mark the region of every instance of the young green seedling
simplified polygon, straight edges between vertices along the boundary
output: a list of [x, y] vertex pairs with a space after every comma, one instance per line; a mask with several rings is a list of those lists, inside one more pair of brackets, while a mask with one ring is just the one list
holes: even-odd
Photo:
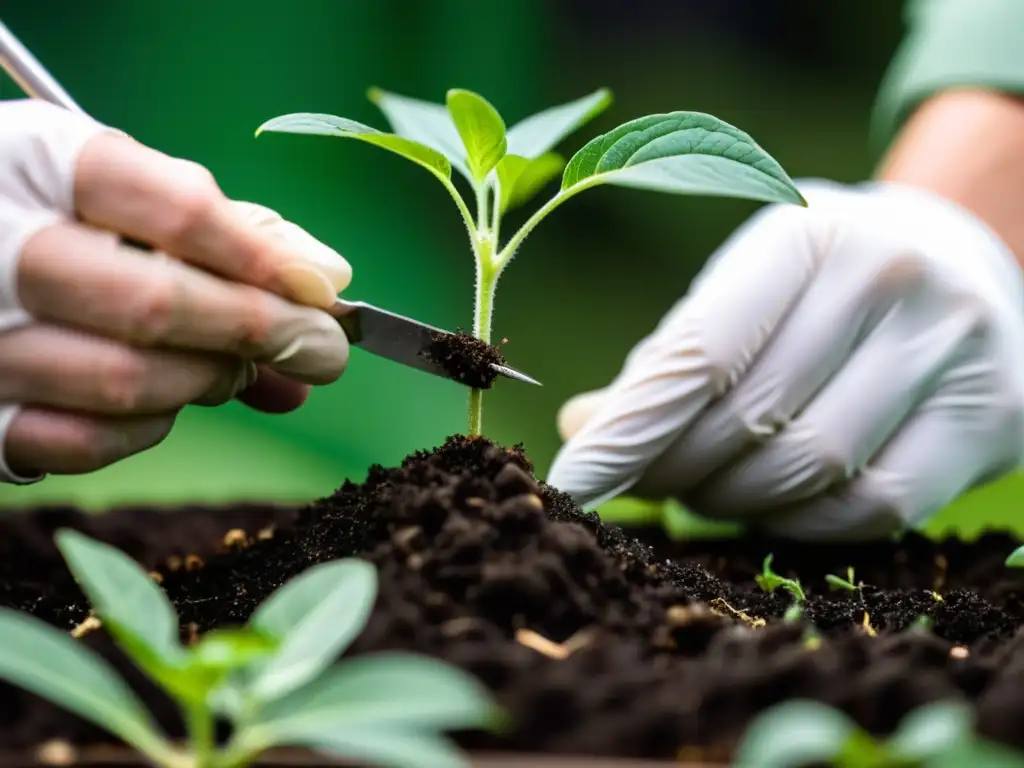
[[847, 568], [847, 578], [845, 579], [835, 575], [829, 574], [825, 576], [826, 582], [834, 589], [841, 589], [851, 591], [857, 591], [859, 586], [854, 579], [854, 570], [852, 566]]
[[[674, 193], [740, 197], [761, 201], [807, 205], [783, 168], [747, 134], [731, 125], [705, 113], [676, 111], [634, 119], [589, 141], [567, 162], [553, 150], [564, 139], [605, 110], [611, 102], [611, 92], [602, 88], [578, 99], [534, 114], [509, 128], [493, 105], [476, 93], [461, 89], [450, 90], [443, 105], [373, 89], [368, 94], [390, 123], [394, 134], [330, 114], [291, 113], [268, 120], [255, 131], [326, 135], [360, 140], [399, 155], [427, 169], [449, 192], [468, 231], [476, 266], [473, 335], [490, 344], [496, 286], [502, 274], [527, 236], [550, 212], [582, 191], [604, 184]], [[503, 242], [501, 228], [504, 213], [529, 201], [561, 173], [560, 189]], [[480, 434], [482, 418], [482, 390], [473, 389], [470, 396], [469, 434]], [[453, 170], [463, 177], [476, 205], [473, 212], [453, 181]]]
[[765, 592], [772, 593], [776, 589], [781, 587], [789, 592], [800, 602], [806, 602], [806, 596], [798, 580], [783, 577], [773, 572], [771, 566], [774, 555], [770, 553], [764, 558], [762, 574], [755, 576], [755, 581]]
[[[57, 545], [100, 621], [123, 651], [181, 707], [189, 738], [185, 748], [171, 744], [134, 693], [107, 662], [68, 635], [27, 614], [0, 608], [0, 678], [43, 697], [117, 736], [153, 764], [165, 768], [235, 768], [251, 764], [263, 751], [276, 746], [305, 746], [326, 755], [391, 766], [465, 766], [462, 756], [442, 735], [446, 730], [497, 725], [498, 713], [484, 688], [473, 678], [436, 660], [393, 652], [334, 664], [335, 660], [362, 631], [375, 601], [378, 582], [374, 566], [360, 560], [339, 560], [316, 565], [289, 581], [259, 606], [246, 627], [209, 632], [191, 647], [181, 644], [178, 618], [170, 601], [145, 570], [119, 550], [69, 529], [57, 533]], [[225, 745], [215, 742], [215, 716], [231, 721], [232, 735]]]
[[1005, 564], [1007, 567], [1016, 568], [1024, 568], [1024, 545], [1014, 550], [1006, 559]]

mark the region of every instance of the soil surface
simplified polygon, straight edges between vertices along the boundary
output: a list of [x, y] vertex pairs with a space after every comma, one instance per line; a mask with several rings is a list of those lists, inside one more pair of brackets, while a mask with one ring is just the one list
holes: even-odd
[[454, 380], [476, 389], [490, 389], [499, 374], [494, 370], [493, 365], [505, 365], [506, 361], [497, 346], [491, 345], [458, 329], [455, 333], [438, 333], [433, 336], [431, 345], [423, 353], [426, 358], [439, 366]]
[[[1003, 568], [1002, 561], [1020, 542], [1007, 535], [992, 533], [972, 543], [908, 536], [899, 544], [809, 546], [763, 539], [647, 545], [579, 510], [568, 497], [537, 482], [523, 451], [456, 436], [435, 452], [414, 454], [398, 468], [373, 467], [365, 484], [346, 483], [331, 496], [301, 509], [254, 506], [229, 510], [121, 510], [94, 521], [65, 508], [0, 520], [0, 600], [69, 630], [85, 619], [88, 609], [49, 541], [54, 528], [71, 525], [113, 542], [155, 570], [182, 617], [183, 636], [245, 621], [258, 603], [280, 584], [318, 561], [356, 555], [378, 565], [381, 594], [368, 625], [346, 656], [385, 650], [409, 650], [442, 657], [481, 677], [507, 709], [517, 727], [503, 737], [468, 732], [457, 736], [466, 747], [653, 758], [725, 758], [752, 717], [775, 702], [794, 697], [815, 698], [842, 709], [871, 731], [884, 736], [910, 710], [929, 701], [959, 696], [974, 703], [984, 735], [1024, 748], [1024, 632], [1024, 574]], [[28, 694], [0, 684], [0, 751], [26, 748], [56, 736], [82, 744], [104, 741], [104, 734]], [[182, 731], [173, 707], [124, 660], [100, 628], [80, 639], [115, 662], [173, 733]], [[807, 595], [806, 610], [798, 623], [781, 620], [793, 598], [782, 589], [768, 595], [753, 582], [767, 553], [773, 553], [776, 573], [799, 579]], [[825, 575], [846, 576], [849, 566], [863, 586], [853, 591], [829, 589]], [[930, 632], [917, 627], [920, 616], [930, 617]]]

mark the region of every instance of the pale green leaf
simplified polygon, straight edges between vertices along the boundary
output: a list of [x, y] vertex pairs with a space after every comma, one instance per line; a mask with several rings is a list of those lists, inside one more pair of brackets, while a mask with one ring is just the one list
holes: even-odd
[[29, 615], [0, 608], [0, 678], [45, 699], [106, 730], [139, 749], [150, 752], [159, 750], [161, 738], [143, 705], [106, 661], [62, 632]]
[[507, 134], [508, 152], [530, 159], [538, 158], [548, 152], [569, 135], [583, 126], [606, 109], [612, 103], [612, 93], [607, 89], [602, 88], [571, 102], [549, 108], [524, 119], [509, 129]]
[[368, 92], [368, 97], [383, 112], [395, 134], [432, 148], [446, 157], [452, 166], [468, 179], [472, 180], [466, 161], [466, 152], [451, 116], [445, 105], [421, 100], [384, 91], [378, 88], [371, 88]]
[[972, 740], [974, 728], [974, 718], [972, 709], [961, 701], [940, 701], [919, 707], [905, 716], [887, 744], [888, 749], [895, 755], [903, 759], [917, 761], [932, 759], [956, 747], [960, 742]]
[[468, 165], [474, 180], [481, 183], [506, 153], [507, 145], [504, 122], [495, 108], [482, 97], [475, 93], [462, 89], [452, 89], [447, 92], [447, 107], [465, 149]]
[[766, 153], [748, 134], [710, 115], [692, 112], [675, 112], [648, 116], [631, 121], [590, 141], [571, 158], [563, 174], [562, 192], [602, 183], [676, 193], [738, 197], [770, 202], [807, 204], [793, 182], [776, 160]]
[[383, 148], [414, 162], [425, 168], [441, 179], [448, 180], [451, 176], [451, 165], [446, 157], [436, 150], [419, 142], [397, 135], [383, 132], [355, 121], [327, 114], [303, 113], [293, 113], [274, 118], [266, 122], [257, 129], [256, 133], [269, 132], [322, 135], [356, 139]]
[[471, 764], [465, 755], [449, 740], [434, 734], [403, 731], [364, 729], [332, 730], [315, 739], [295, 745], [307, 746], [325, 755], [387, 768], [468, 768]]
[[264, 663], [260, 663], [253, 685], [253, 693], [264, 702], [286, 694], [307, 683], [327, 668], [361, 632], [371, 613], [377, 594], [377, 574], [373, 565], [359, 559], [346, 559], [319, 564], [301, 573], [272, 594], [256, 611], [251, 622], [252, 626], [279, 641], [278, 650]]
[[538, 192], [561, 172], [565, 164], [564, 158], [555, 153], [547, 153], [532, 159], [509, 153], [497, 164], [497, 172], [501, 193], [500, 208], [501, 212], [517, 207], [527, 202]]
[[401, 653], [383, 653], [346, 661], [292, 693], [267, 705], [254, 727], [267, 734], [274, 743], [309, 737], [339, 729], [451, 730], [485, 726], [496, 721], [498, 711], [485, 687], [471, 675], [436, 659]]
[[91, 538], [75, 530], [63, 529], [56, 533], [55, 541], [72, 574], [91, 604], [95, 613], [122, 644], [148, 670], [161, 665], [173, 666], [181, 660], [184, 652], [179, 639], [179, 622], [174, 608], [163, 591], [141, 566], [117, 548]]
[[1016, 568], [1024, 567], [1024, 545], [1014, 550], [1007, 558], [1005, 562], [1005, 566]]
[[758, 716], [745, 732], [733, 758], [735, 768], [787, 768], [813, 763], [828, 763], [843, 750], [844, 746], [858, 731], [856, 725], [841, 712], [821, 703], [803, 700], [791, 700], [775, 706]]

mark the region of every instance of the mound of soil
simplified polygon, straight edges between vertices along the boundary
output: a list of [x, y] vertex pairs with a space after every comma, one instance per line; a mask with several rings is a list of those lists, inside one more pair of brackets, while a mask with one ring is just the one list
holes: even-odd
[[[909, 710], [938, 699], [961, 697], [974, 703], [984, 735], [1024, 748], [1018, 724], [1024, 712], [1023, 577], [1002, 567], [1002, 560], [1019, 543], [1008, 535], [991, 534], [971, 544], [909, 536], [901, 543], [824, 547], [763, 540], [645, 544], [579, 510], [568, 497], [537, 481], [521, 448], [503, 449], [484, 440], [453, 437], [436, 451], [413, 454], [396, 468], [373, 467], [365, 484], [346, 483], [331, 496], [302, 509], [257, 507], [165, 514], [139, 509], [90, 520], [69, 510], [52, 510], [0, 523], [0, 600], [70, 631], [86, 618], [87, 607], [49, 542], [54, 527], [74, 526], [121, 546], [153, 570], [180, 612], [185, 639], [209, 629], [244, 622], [271, 591], [314, 563], [341, 557], [363, 556], [380, 570], [380, 597], [368, 625], [346, 656], [406, 649], [443, 658], [481, 677], [508, 710], [516, 727], [504, 736], [468, 732], [457, 736], [466, 747], [653, 758], [725, 758], [752, 717], [773, 703], [794, 697], [813, 698], [841, 708], [873, 733], [888, 734]], [[0, 684], [0, 750], [23, 749], [58, 736], [80, 744], [103, 742], [106, 735], [24, 692]], [[80, 640], [99, 650], [123, 670], [172, 733], [182, 732], [174, 707], [119, 654], [101, 628]], [[769, 551], [779, 574], [800, 578], [809, 598], [800, 622], [782, 620], [792, 598], [782, 589], [768, 595], [752, 581]], [[823, 576], [845, 573], [850, 565], [863, 588], [830, 591]], [[931, 632], [917, 628], [919, 616], [930, 617]]]
[[499, 374], [492, 366], [496, 365], [503, 366], [506, 362], [498, 347], [485, 342], [460, 330], [455, 333], [441, 332], [433, 335], [430, 344], [423, 354], [429, 361], [439, 366], [454, 380], [476, 389], [490, 389]]

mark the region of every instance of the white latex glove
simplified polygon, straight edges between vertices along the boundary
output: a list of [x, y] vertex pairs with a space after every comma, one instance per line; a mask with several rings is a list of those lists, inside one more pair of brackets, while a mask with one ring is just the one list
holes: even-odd
[[[322, 311], [351, 280], [351, 266], [339, 255], [269, 209], [226, 199], [207, 170], [196, 164], [164, 155], [87, 118], [35, 100], [0, 102], [0, 482], [29, 483], [48, 473], [76, 473], [94, 470], [156, 444], [167, 434], [179, 409], [190, 403], [209, 405], [226, 402], [254, 382], [257, 363], [297, 381], [316, 384], [336, 380], [348, 360], [348, 343], [338, 324]], [[154, 246], [152, 253], [121, 242], [121, 235]], [[33, 475], [15, 474], [14, 467], [31, 467]]]
[[725, 243], [686, 295], [631, 353], [610, 387], [569, 400], [559, 415], [559, 429], [566, 440], [547, 481], [591, 507], [623, 491], [647, 498], [675, 497], [704, 517], [742, 522], [778, 535], [810, 539], [867, 538], [922, 522], [962, 492], [1019, 466], [1024, 454], [1024, 291], [1020, 269], [1009, 250], [973, 215], [924, 191], [881, 184], [852, 188], [810, 181], [801, 185], [810, 207], [766, 207]]

